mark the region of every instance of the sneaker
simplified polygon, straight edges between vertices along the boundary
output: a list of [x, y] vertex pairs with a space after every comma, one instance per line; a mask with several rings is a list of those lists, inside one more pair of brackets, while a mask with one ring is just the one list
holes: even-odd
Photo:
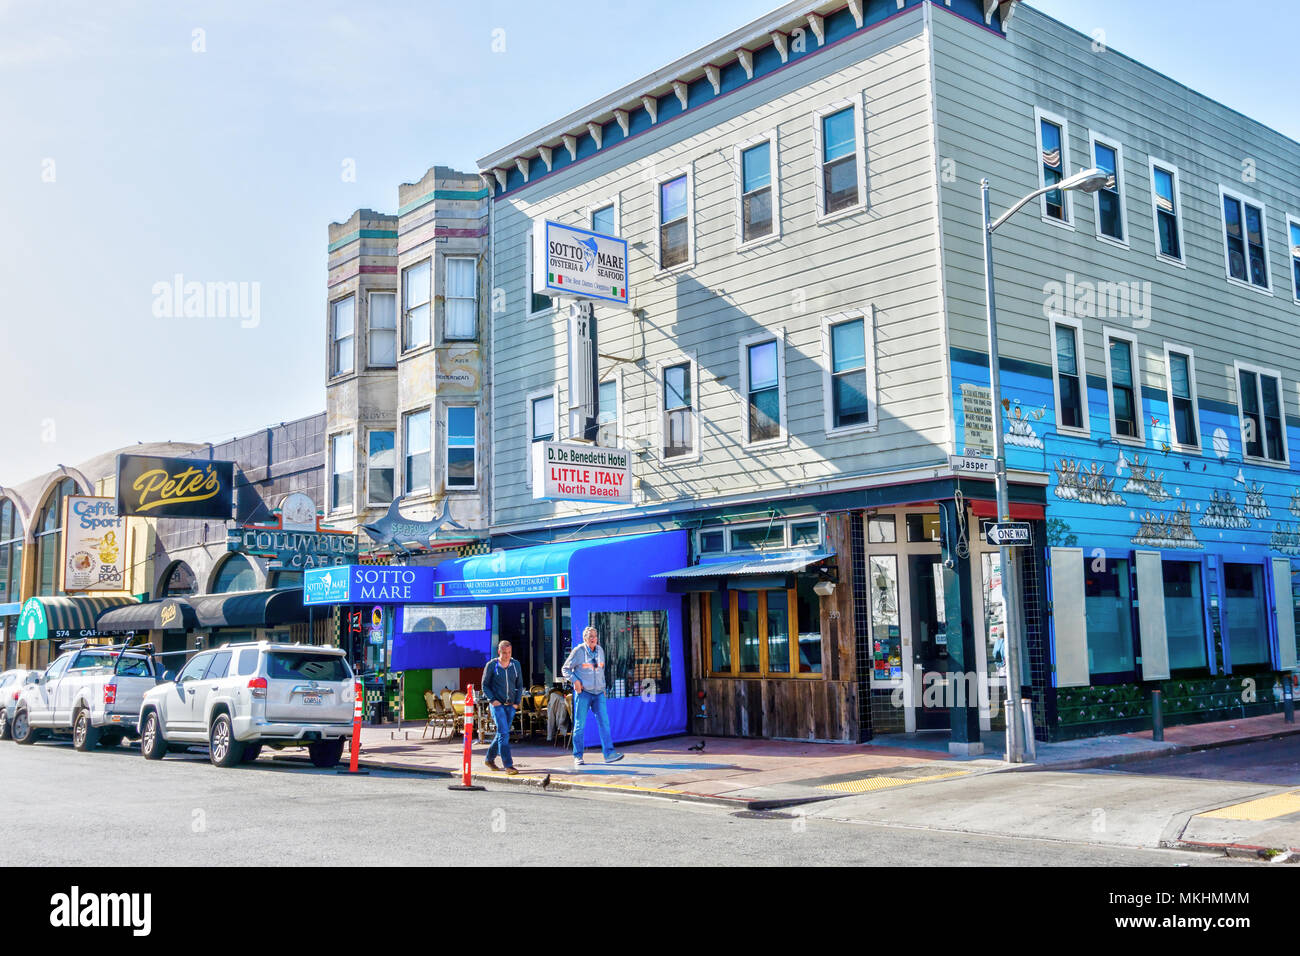
[[484, 765], [488, 768], [494, 771], [498, 771], [500, 769], [497, 764], [494, 758], [488, 758], [484, 760]]
[[575, 771], [580, 769], [585, 766], [585, 761], [581, 758], [575, 758], [573, 763]]
[[617, 762], [624, 759], [625, 755], [623, 753], [615, 752], [603, 761], [607, 764]]

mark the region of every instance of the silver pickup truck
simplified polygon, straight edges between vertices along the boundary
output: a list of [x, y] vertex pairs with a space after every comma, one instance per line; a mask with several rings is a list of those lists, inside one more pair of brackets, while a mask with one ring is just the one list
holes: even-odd
[[146, 691], [153, 689], [159, 681], [153, 659], [141, 648], [131, 649], [100, 646], [72, 646], [20, 690], [12, 722], [13, 740], [22, 745], [51, 734], [71, 735], [76, 749], [84, 751], [98, 746], [109, 747], [118, 745], [124, 737], [137, 739], [139, 710]]

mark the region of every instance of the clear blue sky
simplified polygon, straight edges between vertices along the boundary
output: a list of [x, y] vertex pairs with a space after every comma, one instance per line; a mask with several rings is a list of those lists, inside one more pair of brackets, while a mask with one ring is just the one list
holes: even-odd
[[[395, 212], [397, 183], [416, 180], [434, 163], [474, 171], [477, 158], [764, 14], [777, 0], [550, 3], [496, 0], [476, 3], [196, 0], [123, 3], [0, 1], [0, 309], [0, 486], [138, 440], [216, 440], [323, 409], [326, 226], [361, 206]], [[1041, 0], [1033, 5], [1087, 34], [1100, 27], [1112, 47], [1299, 139], [1292, 73], [1299, 13], [1292, 2], [1256, 0]], [[242, 329], [237, 318], [167, 318], [154, 315], [154, 285], [180, 273], [188, 280], [260, 283], [260, 325]], [[505, 30], [505, 53], [492, 52], [492, 33]], [[342, 181], [343, 162], [355, 160], [356, 182]], [[193, 52], [198, 29], [206, 52]]]

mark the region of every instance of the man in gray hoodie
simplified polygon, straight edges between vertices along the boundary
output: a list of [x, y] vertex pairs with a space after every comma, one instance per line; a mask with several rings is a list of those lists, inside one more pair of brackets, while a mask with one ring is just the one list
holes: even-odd
[[583, 642], [573, 648], [562, 668], [563, 677], [573, 682], [574, 703], [573, 757], [575, 771], [584, 766], [584, 732], [588, 710], [594, 711], [605, 763], [612, 763], [623, 759], [623, 754], [613, 750], [606, 704], [606, 664], [604, 650], [598, 645], [598, 631], [589, 625], [583, 632]]

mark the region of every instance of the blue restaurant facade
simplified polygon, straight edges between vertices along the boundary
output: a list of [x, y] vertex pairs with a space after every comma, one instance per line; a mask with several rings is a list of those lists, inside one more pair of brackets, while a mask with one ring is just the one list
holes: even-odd
[[[305, 572], [304, 604], [384, 609], [391, 622], [391, 670], [397, 672], [481, 669], [502, 639], [510, 640], [525, 669], [525, 680], [545, 686], [559, 680], [560, 666], [585, 626], [596, 626], [607, 654], [610, 725], [616, 742], [683, 734], [687, 729], [687, 675], [683, 597], [654, 575], [688, 564], [688, 532], [681, 530], [560, 542], [449, 560], [435, 566], [348, 565]], [[589, 743], [596, 744], [595, 727], [588, 728]]]

